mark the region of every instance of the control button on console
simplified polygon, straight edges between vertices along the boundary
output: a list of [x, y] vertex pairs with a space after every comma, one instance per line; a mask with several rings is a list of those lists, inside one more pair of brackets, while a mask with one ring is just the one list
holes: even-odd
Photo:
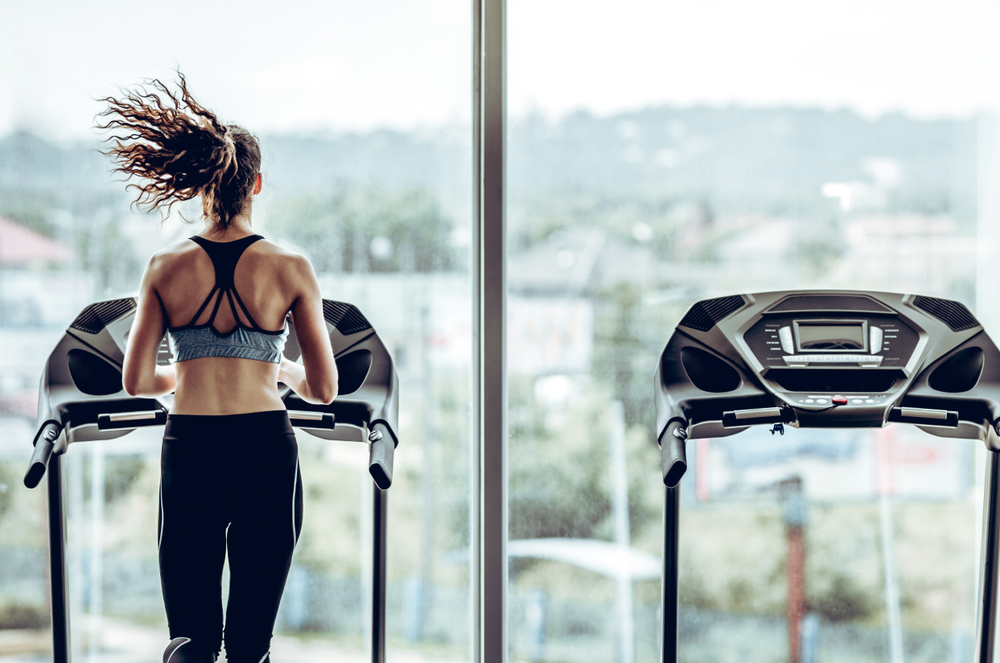
[[875, 325], [871, 325], [869, 328], [870, 354], [877, 354], [881, 351], [883, 339], [883, 330], [879, 327]]
[[870, 367], [876, 367], [881, 364], [883, 357], [879, 355], [845, 354], [834, 353], [828, 354], [810, 354], [786, 355], [782, 357], [786, 364], [790, 366], [803, 366], [812, 363], [822, 364], [841, 363], [856, 363]]
[[794, 353], [794, 345], [793, 341], [792, 330], [790, 326], [785, 326], [778, 329], [779, 338], [782, 349], [785, 353], [792, 354]]
[[848, 398], [845, 396], [837, 395], [832, 397], [832, 403], [835, 405], [846, 405], [848, 402]]

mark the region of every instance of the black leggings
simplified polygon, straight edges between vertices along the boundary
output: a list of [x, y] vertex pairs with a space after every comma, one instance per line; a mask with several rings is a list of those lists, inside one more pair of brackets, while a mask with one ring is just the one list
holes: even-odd
[[162, 589], [171, 638], [190, 637], [191, 647], [218, 655], [222, 644], [223, 624], [221, 581], [224, 560], [228, 549], [230, 572], [230, 590], [225, 622], [225, 643], [228, 663], [260, 663], [267, 660], [273, 628], [302, 520], [302, 489], [295, 435], [284, 410], [222, 416], [168, 415], [162, 448], [159, 523], [159, 561]]

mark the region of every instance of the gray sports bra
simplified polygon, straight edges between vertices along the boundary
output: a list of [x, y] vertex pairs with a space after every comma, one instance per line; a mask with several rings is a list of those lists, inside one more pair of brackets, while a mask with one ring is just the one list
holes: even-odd
[[[216, 242], [197, 236], [190, 237], [209, 254], [215, 268], [216, 284], [189, 324], [179, 327], [168, 327], [174, 347], [175, 363], [203, 357], [234, 357], [276, 363], [280, 362], [288, 332], [287, 322], [279, 331], [264, 330], [258, 326], [243, 303], [234, 285], [234, 276], [236, 265], [245, 249], [263, 237], [259, 235], [253, 235], [230, 242]], [[213, 325], [224, 295], [227, 299], [237, 323], [232, 330], [224, 334], [217, 332]], [[208, 321], [200, 325], [194, 325], [214, 297], [215, 303]], [[238, 304], [250, 326], [244, 325], [236, 311]]]

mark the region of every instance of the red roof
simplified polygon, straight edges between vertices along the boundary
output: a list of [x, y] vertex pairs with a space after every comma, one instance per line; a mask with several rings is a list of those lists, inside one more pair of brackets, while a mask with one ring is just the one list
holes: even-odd
[[69, 248], [58, 242], [20, 225], [6, 217], [0, 216], [0, 264], [7, 265], [20, 265], [33, 262], [65, 263], [74, 260], [74, 254]]

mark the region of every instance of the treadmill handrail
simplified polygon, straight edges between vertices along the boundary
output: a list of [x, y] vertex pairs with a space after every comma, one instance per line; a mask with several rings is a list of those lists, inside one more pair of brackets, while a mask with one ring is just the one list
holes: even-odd
[[28, 465], [28, 469], [23, 480], [24, 484], [27, 488], [32, 489], [38, 485], [45, 473], [57, 439], [62, 432], [63, 427], [60, 422], [53, 420], [47, 420], [37, 431], [34, 442], [34, 450]]

